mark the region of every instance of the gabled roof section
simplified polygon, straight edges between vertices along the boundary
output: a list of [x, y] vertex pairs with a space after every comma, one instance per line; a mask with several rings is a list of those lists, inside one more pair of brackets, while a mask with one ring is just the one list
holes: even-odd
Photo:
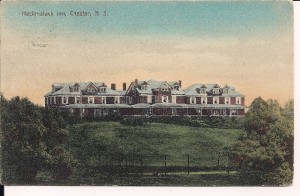
[[161, 87], [161, 86], [165, 84], [166, 85], [171, 88], [170, 84], [168, 82], [164, 81], [150, 80], [149, 79], [148, 83], [151, 89], [157, 89]]
[[229, 87], [226, 83], [223, 88], [223, 89], [227, 88], [230, 89], [230, 85]]
[[169, 82], [167, 83], [171, 86], [179, 85], [179, 81], [171, 81], [173, 82]]
[[215, 84], [214, 83], [213, 88], [219, 88], [221, 87], [217, 84]]
[[132, 90], [134, 90], [134, 87], [135, 83], [133, 82], [132, 81], [127, 89], [125, 94], [127, 94]]
[[84, 90], [84, 91], [88, 89], [89, 87], [93, 87], [96, 91], [98, 89], [96, 85], [92, 82], [90, 82], [86, 87]]
[[[207, 92], [211, 91], [214, 87], [216, 87], [220, 88], [221, 87], [217, 84], [196, 84], [192, 85], [188, 87], [184, 90], [185, 94], [185, 95], [190, 96], [199, 96], [199, 94], [197, 90], [198, 89], [202, 87], [205, 87]], [[226, 93], [226, 96], [243, 96], [243, 95], [236, 91], [235, 92], [235, 87], [227, 85], [229, 87], [229, 91], [227, 95]]]
[[[55, 83], [54, 82], [53, 87], [60, 88], [60, 89], [54, 92], [50, 92], [45, 95], [45, 96], [58, 95], [78, 95], [81, 93], [79, 92], [71, 92], [71, 88], [75, 85], [79, 85], [81, 91], [83, 91], [85, 90], [91, 85], [96, 89], [100, 87], [107, 87], [105, 83], [103, 82], [76, 82], [74, 83]], [[107, 88], [105, 93], [97, 93], [97, 95], [106, 95], [104, 96], [111, 95], [120, 95], [120, 92], [112, 90], [113, 89]]]

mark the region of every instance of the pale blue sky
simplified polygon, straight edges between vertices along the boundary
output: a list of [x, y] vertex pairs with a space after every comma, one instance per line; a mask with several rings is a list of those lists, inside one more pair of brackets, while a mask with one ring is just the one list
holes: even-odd
[[[12, 24], [13, 28], [24, 33], [32, 33], [41, 34], [51, 32], [69, 36], [90, 35], [102, 36], [109, 35], [132, 36], [165, 36], [176, 35], [203, 37], [246, 36], [251, 36], [280, 33], [292, 30], [292, 20], [293, 13], [292, 4], [288, 2], [252, 2], [237, 1], [233, 2], [150, 2], [75, 2], [77, 3], [67, 2], [52, 3], [46, 2], [5, 2], [4, 17], [6, 18], [6, 22]], [[61, 17], [25, 17], [21, 15], [22, 11], [57, 11], [65, 11], [68, 15], [70, 11], [88, 11], [92, 13], [106, 10], [109, 15], [106, 17], [101, 16], [97, 17], [69, 17], [65, 18]]]

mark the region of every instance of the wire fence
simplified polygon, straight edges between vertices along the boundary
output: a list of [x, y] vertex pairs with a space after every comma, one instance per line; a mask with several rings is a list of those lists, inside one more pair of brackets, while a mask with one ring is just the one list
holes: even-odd
[[[181, 174], [190, 174], [191, 172], [208, 171], [213, 171], [218, 170], [227, 171], [231, 170], [227, 156], [218, 155], [215, 160], [206, 160], [202, 158], [196, 158], [189, 155], [180, 156], [158, 155], [139, 155], [131, 154], [129, 155], [101, 155], [97, 156], [94, 160], [90, 160], [90, 166], [99, 171], [106, 172], [112, 174], [128, 175], [131, 174], [154, 175]], [[207, 162], [211, 162], [209, 166], [202, 161]]]

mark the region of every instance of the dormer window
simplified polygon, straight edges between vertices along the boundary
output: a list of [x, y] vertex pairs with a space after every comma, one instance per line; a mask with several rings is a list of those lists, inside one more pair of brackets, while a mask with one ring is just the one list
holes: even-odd
[[79, 92], [79, 85], [77, 84], [76, 83], [73, 87], [73, 91], [75, 92]]
[[206, 92], [206, 88], [202, 87], [201, 86], [199, 94], [200, 93], [201, 94], [205, 94]]
[[223, 91], [224, 94], [228, 94], [229, 89], [228, 88], [224, 88]]
[[167, 85], [163, 85], [161, 88], [161, 91], [168, 91], [169, 89]]
[[96, 88], [92, 85], [89, 85], [87, 89], [87, 92], [95, 93], [96, 92]]
[[179, 85], [176, 85], [171, 88], [174, 90], [179, 90]]
[[219, 94], [219, 88], [213, 88], [213, 94]]
[[141, 85], [141, 90], [147, 90], [147, 85]]
[[106, 93], [106, 87], [100, 87], [99, 91], [101, 92], [99, 93]]

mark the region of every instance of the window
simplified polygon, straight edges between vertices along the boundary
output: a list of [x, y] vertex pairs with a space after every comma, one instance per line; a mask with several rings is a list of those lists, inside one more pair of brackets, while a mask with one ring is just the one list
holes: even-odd
[[96, 88], [92, 85], [89, 85], [87, 89], [88, 92], [92, 92], [92, 93], [96, 92]]
[[225, 104], [230, 104], [230, 97], [225, 97]]
[[190, 103], [192, 104], [196, 104], [196, 97], [192, 96], [194, 97], [190, 97]]
[[114, 97], [114, 102], [115, 104], [119, 104], [120, 102], [120, 97]]
[[77, 85], [74, 85], [73, 90], [75, 92], [79, 92], [79, 85], [75, 84]]
[[230, 111], [230, 115], [237, 115], [237, 111], [234, 109]]
[[241, 97], [236, 97], [236, 104], [241, 104]]
[[105, 93], [106, 91], [106, 87], [100, 87], [99, 91], [100, 89], [100, 93]]
[[62, 102], [63, 104], [67, 104], [68, 102], [68, 97], [62, 97]]
[[165, 85], [164, 84], [161, 88], [162, 91], [168, 91], [170, 89]]
[[147, 103], [152, 103], [152, 97], [153, 96], [149, 95], [147, 97]]
[[213, 104], [219, 104], [219, 97], [213, 97]]
[[223, 91], [224, 94], [227, 94], [229, 90], [228, 88], [224, 88]]
[[147, 85], [141, 85], [141, 90], [147, 90]]
[[80, 104], [81, 102], [81, 97], [77, 96], [76, 98], [75, 96], [75, 102], [76, 104]]
[[94, 97], [88, 97], [88, 103], [90, 104], [94, 104]]
[[176, 96], [172, 96], [172, 103], [176, 103]]
[[177, 113], [177, 112], [176, 108], [173, 108], [171, 109], [172, 115], [176, 115]]
[[206, 89], [202, 87], [201, 89], [200, 87], [200, 94], [205, 94], [206, 93]]
[[213, 88], [213, 94], [219, 94], [219, 88]]
[[162, 96], [162, 101], [163, 103], [167, 103], [168, 101], [168, 96]]
[[106, 97], [102, 97], [102, 104], [106, 104]]
[[171, 88], [174, 90], [179, 90], [179, 85], [175, 85]]

